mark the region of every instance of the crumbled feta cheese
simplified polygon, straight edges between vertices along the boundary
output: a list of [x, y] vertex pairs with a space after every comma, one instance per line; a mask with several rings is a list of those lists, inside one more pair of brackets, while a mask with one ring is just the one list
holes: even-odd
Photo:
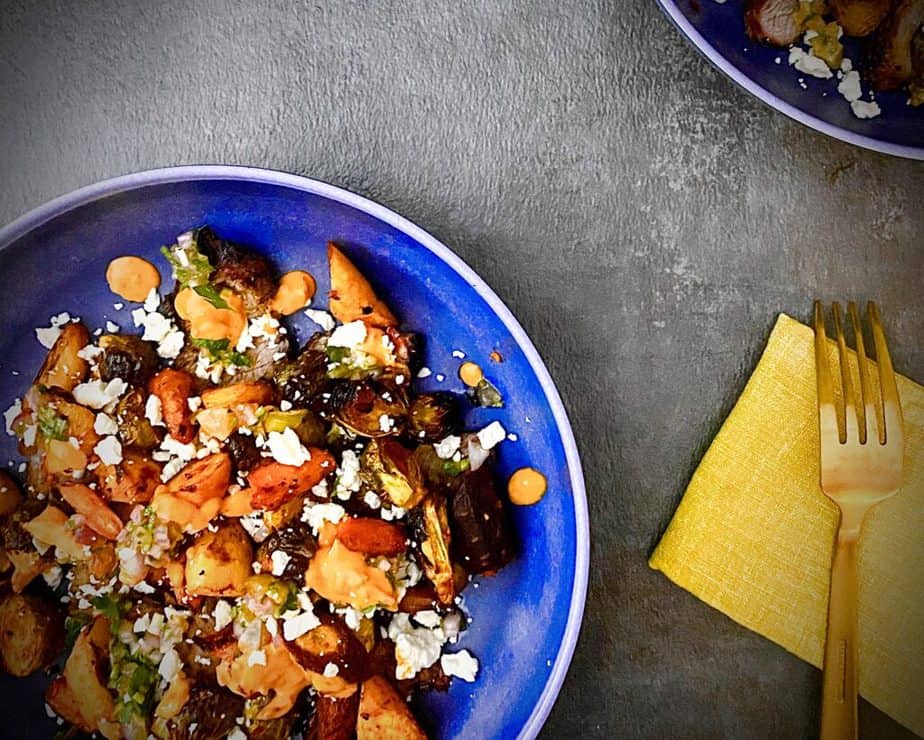
[[335, 322], [331, 314], [326, 311], [314, 309], [305, 309], [304, 314], [313, 322], [326, 332], [333, 330], [335, 326]]
[[283, 636], [285, 640], [292, 641], [305, 634], [321, 624], [321, 623], [312, 610], [306, 610], [291, 616], [286, 616], [292, 613], [288, 612], [283, 617]]
[[155, 288], [152, 288], [149, 292], [144, 301], [143, 304], [144, 309], [148, 312], [156, 312], [162, 302]]
[[364, 502], [371, 509], [379, 509], [381, 506], [381, 498], [374, 492], [370, 490], [366, 492], [363, 498]]
[[466, 356], [464, 352], [460, 350], [453, 350], [451, 354], [453, 358], [462, 359]]
[[119, 311], [123, 309], [125, 304], [121, 302], [117, 302], [113, 304], [113, 309], [117, 311]]
[[146, 582], [142, 581], [133, 586], [133, 589], [138, 592], [144, 594], [151, 594], [155, 593], [156, 589]]
[[397, 519], [402, 519], [406, 513], [405, 509], [397, 506], [393, 506], [389, 508], [382, 508], [380, 514], [381, 520], [390, 521]]
[[94, 431], [100, 435], [114, 435], [118, 433], [119, 429], [118, 424], [108, 415], [102, 412], [97, 414], [94, 421]]
[[301, 518], [301, 520], [309, 524], [312, 529], [314, 534], [318, 535], [325, 522], [337, 523], [342, 520], [345, 515], [345, 509], [337, 503], [316, 503], [306, 500]]
[[266, 445], [273, 459], [282, 464], [297, 467], [307, 462], [311, 456], [309, 451], [302, 443], [293, 429], [288, 427], [282, 432], [269, 432]]
[[339, 326], [334, 330], [328, 340], [328, 346], [355, 349], [361, 347], [366, 338], [367, 332], [366, 324], [362, 320], [358, 320]]
[[336, 677], [339, 673], [339, 667], [335, 664], [329, 661], [325, 666], [322, 676], [329, 678]]
[[100, 410], [117, 400], [124, 394], [128, 387], [122, 379], [114, 378], [107, 383], [101, 380], [92, 380], [77, 385], [72, 392], [75, 401], [80, 404], [96, 410]]
[[285, 569], [291, 560], [291, 556], [285, 552], [280, 550], [276, 550], [271, 553], [272, 570], [271, 568], [272, 575], [279, 577], [282, 576]]
[[413, 617], [414, 621], [427, 628], [431, 629], [442, 626], [442, 616], [433, 610], [423, 610], [414, 614]]
[[443, 654], [440, 659], [440, 664], [443, 671], [447, 676], [454, 676], [470, 683], [475, 681], [479, 668], [479, 662], [466, 650], [462, 650], [452, 654]]
[[849, 102], [858, 101], [862, 96], [862, 90], [859, 72], [851, 70], [844, 75], [837, 87], [838, 92]]
[[143, 634], [147, 632], [150, 626], [151, 618], [150, 614], [146, 613], [134, 621], [132, 629], [134, 633]]
[[216, 630], [222, 630], [231, 623], [233, 617], [231, 605], [226, 600], [218, 600], [213, 610], [214, 625]]
[[506, 431], [499, 421], [494, 421], [482, 429], [477, 434], [478, 440], [484, 450], [490, 450], [500, 442], [506, 438]]
[[157, 343], [159, 356], [166, 359], [175, 359], [182, 348], [185, 341], [184, 335], [171, 320], [156, 311], [150, 313], [144, 308], [139, 308], [132, 311], [132, 318], [135, 326], [144, 328], [142, 339]]
[[388, 626], [388, 636], [395, 644], [396, 676], [399, 680], [413, 678], [419, 671], [431, 666], [439, 660], [445, 639], [441, 629], [416, 628], [411, 624], [409, 615], [402, 613], [396, 613]]
[[279, 407], [281, 411], [288, 411], [292, 409], [292, 404], [290, 401], [283, 399], [280, 403]]
[[[234, 727], [231, 731], [226, 737], [226, 740], [248, 740], [248, 735], [238, 727]], [[190, 725], [190, 731], [192, 731], [192, 725]]]
[[362, 612], [350, 606], [347, 606], [342, 609], [338, 609], [337, 612], [343, 616], [345, 624], [353, 631], [357, 631], [360, 627], [363, 616]]
[[445, 460], [450, 459], [460, 449], [461, 437], [456, 435], [450, 435], [433, 446], [438, 457]]
[[247, 662], [248, 667], [257, 665], [266, 666], [266, 656], [264, 650], [254, 650], [248, 655]]
[[428, 367], [424, 366], [419, 370], [417, 374], [417, 378], [422, 379], [429, 377], [433, 373]]
[[162, 415], [162, 404], [158, 396], [151, 394], [147, 398], [145, 406], [145, 417], [152, 426], [165, 426]]
[[270, 531], [264, 521], [262, 512], [257, 512], [240, 517], [239, 521], [252, 539], [257, 543], [261, 543], [270, 535]]
[[51, 349], [63, 330], [60, 328], [72, 320], [70, 316], [67, 312], [63, 312], [50, 318], [50, 326], [46, 328], [36, 328], [35, 333], [39, 343], [47, 349]]
[[437, 382], [443, 382], [445, 379], [445, 375], [438, 373], [435, 377]]
[[335, 487], [335, 496], [342, 500], [346, 500], [350, 498], [354, 492], [360, 491], [361, 481], [359, 476], [360, 468], [360, 463], [358, 454], [351, 450], [344, 450], [342, 456]]
[[804, 73], [822, 79], [829, 79], [834, 75], [825, 61], [797, 46], [790, 48], [789, 57], [789, 64]]
[[171, 648], [164, 653], [158, 668], [158, 672], [167, 683], [171, 682], [182, 667], [182, 663], [176, 651]]
[[120, 327], [116, 324], [110, 320], [106, 320], [105, 327], [106, 331], [112, 334], [118, 333], [120, 331]]
[[873, 101], [854, 100], [850, 103], [852, 111], [857, 118], [864, 119], [868, 119], [876, 117], [881, 114], [881, 109], [877, 102]]
[[88, 344], [77, 352], [78, 357], [85, 360], [90, 363], [93, 363], [103, 353], [103, 349], [93, 344]]
[[94, 452], [105, 465], [118, 465], [122, 460], [122, 447], [117, 437], [113, 436], [105, 436], [94, 448]]
[[382, 414], [379, 418], [379, 427], [382, 432], [388, 434], [394, 429], [395, 425], [395, 421], [391, 417], [386, 414]]

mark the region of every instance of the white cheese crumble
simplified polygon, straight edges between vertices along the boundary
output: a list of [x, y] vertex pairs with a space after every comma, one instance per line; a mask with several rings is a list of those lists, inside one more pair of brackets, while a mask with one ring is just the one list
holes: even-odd
[[285, 640], [290, 641], [294, 640], [310, 631], [321, 624], [314, 612], [310, 610], [306, 610], [297, 613], [287, 612], [283, 615], [283, 636]]
[[365, 493], [363, 500], [367, 506], [371, 509], [379, 509], [381, 506], [381, 498], [374, 492], [370, 490]]
[[395, 643], [396, 671], [396, 678], [400, 680], [412, 678], [420, 671], [431, 666], [439, 660], [445, 639], [442, 629], [417, 628], [411, 624], [409, 615], [402, 613], [396, 613], [388, 626], [388, 636]]
[[51, 349], [60, 335], [62, 331], [61, 327], [71, 321], [71, 317], [67, 312], [63, 312], [49, 319], [50, 326], [45, 328], [36, 328], [35, 333], [39, 343], [47, 349]]
[[3, 414], [5, 423], [6, 430], [9, 435], [14, 435], [13, 423], [22, 412], [21, 400], [17, 398]]
[[445, 460], [450, 459], [460, 449], [461, 437], [456, 435], [450, 435], [433, 446], [438, 457]]
[[477, 434], [478, 440], [484, 450], [490, 450], [500, 442], [506, 438], [506, 431], [499, 421], [494, 421], [482, 429]]
[[122, 460], [122, 447], [117, 437], [109, 435], [103, 438], [94, 448], [94, 452], [105, 465], [118, 465]]
[[165, 426], [162, 414], [162, 404], [158, 396], [151, 394], [147, 398], [145, 406], [145, 417], [152, 426]]
[[213, 611], [214, 625], [216, 630], [222, 630], [231, 623], [233, 618], [231, 605], [226, 601], [220, 599], [216, 604]]
[[266, 656], [264, 650], [254, 650], [248, 655], [247, 662], [248, 667], [257, 665], [264, 666], [266, 665]]
[[458, 652], [450, 654], [443, 654], [440, 659], [440, 664], [443, 671], [446, 675], [457, 677], [469, 683], [474, 682], [479, 669], [479, 662], [466, 650], [462, 650]]
[[108, 319], [105, 324], [105, 330], [111, 334], [117, 334], [120, 330], [119, 325], [115, 323]]
[[239, 521], [252, 539], [259, 544], [263, 542], [270, 534], [270, 530], [265, 523], [262, 512], [257, 512], [240, 517]]
[[419, 370], [417, 374], [417, 378], [422, 379], [429, 377], [432, 373], [429, 367], [424, 366]]
[[100, 412], [102, 413], [97, 414], [94, 421], [94, 431], [100, 435], [114, 435], [118, 433], [119, 429], [118, 425], [108, 414]]
[[326, 311], [314, 309], [306, 309], [304, 313], [308, 318], [326, 332], [333, 330], [335, 326], [335, 322], [331, 314]]
[[345, 515], [345, 509], [337, 503], [316, 503], [306, 500], [301, 518], [302, 521], [308, 523], [317, 537], [325, 522], [337, 523], [342, 520]]
[[101, 380], [92, 380], [77, 385], [72, 392], [75, 401], [80, 404], [96, 410], [102, 409], [117, 400], [124, 394], [128, 387], [122, 379], [114, 378], [106, 384]]
[[427, 628], [431, 629], [442, 626], [442, 616], [433, 610], [422, 610], [413, 615], [414, 621]]
[[339, 326], [334, 330], [328, 340], [328, 346], [341, 347], [352, 349], [358, 349], [363, 343], [367, 334], [367, 329], [365, 324], [362, 320], [358, 320]]
[[339, 673], [339, 668], [335, 663], [328, 662], [325, 666], [322, 676], [329, 678], [336, 677]]
[[790, 48], [789, 57], [789, 64], [804, 73], [820, 79], [829, 79], [834, 75], [824, 60], [805, 50], [797, 46]]
[[346, 500], [350, 498], [354, 492], [360, 491], [361, 481], [359, 476], [360, 468], [360, 463], [358, 454], [351, 450], [344, 450], [342, 456], [335, 487], [335, 496], [342, 500]]
[[293, 429], [288, 427], [282, 432], [270, 432], [267, 438], [266, 445], [272, 457], [281, 464], [298, 467], [309, 461], [311, 457], [310, 452], [302, 443]]
[[144, 328], [142, 339], [159, 344], [157, 350], [160, 357], [167, 359], [176, 359], [185, 342], [185, 338], [183, 334], [171, 320], [156, 311], [149, 312], [144, 308], [139, 308], [132, 311], [132, 318], [135, 326]]
[[285, 552], [280, 550], [276, 550], [271, 553], [271, 559], [272, 565], [271, 574], [278, 577], [283, 575], [285, 569], [291, 560], [291, 556]]
[[860, 100], [855, 100], [850, 103], [852, 111], [857, 118], [864, 119], [874, 118], [881, 114], [881, 107], [874, 101], [869, 102]]

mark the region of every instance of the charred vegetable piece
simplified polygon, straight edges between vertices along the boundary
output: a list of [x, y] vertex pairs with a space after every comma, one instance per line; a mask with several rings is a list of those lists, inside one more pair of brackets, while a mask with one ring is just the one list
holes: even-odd
[[109, 508], [104, 500], [94, 491], [87, 486], [82, 484], [60, 485], [59, 491], [63, 499], [79, 514], [85, 518], [87, 524], [93, 531], [109, 540], [116, 540], [122, 529], [122, 523], [118, 516]]
[[216, 408], [232, 408], [241, 404], [248, 404], [265, 405], [273, 402], [275, 391], [272, 385], [265, 381], [250, 381], [231, 384], [223, 387], [204, 390], [201, 394], [203, 404], [207, 409]]
[[226, 445], [232, 459], [235, 469], [240, 472], [246, 472], [251, 470], [259, 464], [263, 460], [252, 436], [245, 435], [235, 432], [226, 441]]
[[285, 716], [270, 720], [253, 720], [248, 723], [246, 729], [249, 740], [289, 740], [295, 727], [298, 717], [295, 712], [291, 712]]
[[219, 237], [211, 227], [206, 226], [196, 231], [195, 240], [199, 251], [206, 256], [214, 269], [208, 281], [219, 290], [229, 288], [242, 297], [248, 314], [263, 311], [276, 292], [276, 284], [269, 263], [260, 255], [251, 249]]
[[449, 510], [452, 525], [454, 556], [468, 572], [474, 574], [497, 570], [509, 562], [514, 554], [513, 538], [507, 514], [497, 494], [491, 472], [485, 465], [474, 471], [466, 471], [460, 477], [459, 483], [451, 495]]
[[190, 443], [196, 436], [196, 428], [188, 402], [194, 391], [195, 381], [193, 376], [184, 371], [167, 368], [156, 374], [149, 383], [149, 392], [158, 397], [161, 402], [163, 418], [172, 437], [182, 443]]
[[[272, 533], [257, 549], [257, 560], [261, 565], [261, 572], [301, 583], [304, 579], [304, 575], [317, 548], [317, 544], [311, 533], [310, 527], [304, 523], [298, 522]], [[274, 560], [274, 552], [283, 553], [285, 557], [279, 556]], [[275, 566], [277, 562], [284, 563], [281, 570]]]
[[115, 466], [101, 464], [96, 470], [100, 492], [110, 501], [130, 504], [149, 503], [160, 481], [161, 467], [144, 453], [138, 450], [126, 449], [123, 453], [122, 462]]
[[370, 381], [356, 382], [347, 382], [338, 384], [331, 400], [337, 421], [343, 426], [358, 435], [368, 437], [377, 437], [400, 434], [403, 429], [407, 413], [407, 406], [393, 394]]
[[248, 476], [248, 484], [253, 491], [252, 500], [254, 507], [265, 509], [276, 509], [300, 494], [305, 493], [335, 470], [336, 466], [334, 459], [326, 450], [311, 447], [309, 460], [298, 467], [286, 465], [276, 462], [265, 462], [251, 471]]
[[877, 28], [887, 15], [892, 4], [891, 0], [829, 0], [831, 11], [844, 33], [849, 36], [860, 37], [867, 36]]
[[748, 36], [756, 41], [776, 46], [787, 46], [795, 42], [798, 38], [801, 30], [795, 16], [799, 4], [797, 0], [748, 0], [745, 12], [745, 25]]
[[143, 340], [139, 336], [118, 334], [119, 335], [104, 335], [97, 341], [103, 352], [99, 360], [100, 377], [107, 382], [117, 377], [132, 386], [143, 387], [155, 372], [158, 364], [158, 356], [153, 344]]
[[357, 740], [426, 740], [426, 735], [420, 727], [404, 699], [386, 679], [380, 676], [373, 676], [364, 682], [361, 690], [358, 717], [356, 726]]
[[179, 714], [167, 723], [169, 740], [219, 740], [227, 736], [236, 725], [236, 719], [243, 712], [244, 700], [229, 691], [218, 688], [200, 686], [192, 689], [188, 700]]
[[361, 474], [369, 487], [386, 495], [393, 504], [408, 509], [417, 505], [426, 494], [420, 465], [413, 453], [399, 442], [391, 438], [378, 438], [370, 441], [362, 455], [361, 464]]
[[322, 350], [305, 348], [297, 358], [279, 366], [275, 372], [273, 379], [280, 391], [282, 399], [289, 401], [296, 408], [307, 408], [313, 399], [328, 388], [330, 382], [326, 375], [328, 361], [326, 353]]
[[62, 327], [61, 333], [50, 350], [36, 378], [35, 384], [47, 388], [55, 388], [69, 392], [86, 379], [89, 369], [87, 361], [80, 357], [79, 353], [89, 342], [89, 332], [82, 323], [70, 323]]
[[[107, 672], [106, 668], [110, 634], [108, 622], [101, 615], [79, 633], [65, 666], [62, 676], [81, 721], [77, 726], [88, 732], [104, 730], [110, 735], [115, 717], [115, 702], [107, 687]], [[46, 698], [51, 706], [56, 706], [50, 693]]]
[[397, 320], [385, 304], [378, 297], [369, 282], [335, 244], [328, 242], [328, 258], [330, 270], [330, 310], [333, 316], [345, 324], [360, 319], [369, 325], [384, 329], [398, 324]]
[[310, 740], [352, 740], [355, 736], [360, 696], [358, 691], [349, 697], [342, 699], [319, 695], [316, 701], [316, 707], [309, 733]]
[[64, 644], [63, 616], [54, 605], [36, 596], [28, 595], [8, 594], [0, 602], [0, 668], [15, 676], [25, 676], [47, 667], [52, 663]]
[[319, 614], [321, 624], [293, 641], [285, 643], [294, 658], [305, 669], [322, 675], [328, 663], [332, 663], [338, 667], [338, 676], [351, 684], [363, 679], [367, 666], [367, 654], [365, 649], [353, 633], [340, 618], [332, 614]]
[[239, 596], [244, 593], [245, 583], [250, 574], [253, 553], [250, 540], [245, 531], [236, 521], [226, 521], [218, 527], [217, 531], [205, 531], [200, 534], [186, 552], [186, 563], [185, 580], [187, 593], [194, 596]]
[[221, 499], [225, 494], [230, 484], [231, 470], [231, 462], [230, 457], [226, 452], [212, 454], [200, 459], [194, 460], [181, 469], [167, 484], [167, 490], [172, 494], [180, 497], [194, 504], [202, 504], [211, 499]]
[[407, 537], [402, 527], [396, 524], [379, 519], [357, 517], [342, 520], [337, 526], [336, 537], [344, 546], [353, 551], [362, 553], [370, 557], [379, 556], [395, 556], [406, 551]]
[[428, 496], [421, 505], [409, 515], [420, 545], [420, 553], [423, 560], [424, 572], [435, 588], [439, 601], [443, 604], [451, 604], [456, 596], [453, 574], [453, 567], [450, 557], [451, 537], [445, 499], [437, 496]]
[[453, 394], [441, 392], [419, 394], [411, 401], [408, 417], [408, 427], [409, 431], [415, 439], [422, 439], [430, 441], [439, 441], [448, 435], [457, 433], [461, 428], [461, 423], [457, 399]]
[[119, 427], [119, 436], [125, 445], [146, 449], [151, 449], [159, 444], [159, 439], [154, 428], [146, 417], [145, 408], [147, 397], [145, 391], [139, 388], [131, 391], [120, 399], [117, 406], [115, 417]]
[[866, 74], [875, 89], [881, 91], [897, 90], [911, 81], [913, 74], [912, 41], [924, 22], [924, 0], [895, 0], [891, 11], [869, 41]]

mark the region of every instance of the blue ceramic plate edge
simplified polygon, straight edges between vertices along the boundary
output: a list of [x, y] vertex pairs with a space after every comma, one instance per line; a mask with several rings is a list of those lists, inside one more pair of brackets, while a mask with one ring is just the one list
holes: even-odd
[[312, 178], [269, 169], [231, 165], [185, 165], [143, 171], [107, 179], [53, 199], [21, 216], [0, 230], [0, 251], [4, 250], [21, 237], [59, 215], [99, 198], [151, 185], [183, 181], [218, 179], [252, 181], [280, 185], [322, 196], [364, 212], [407, 234], [442, 260], [470, 285], [502, 321], [524, 353], [548, 400], [565, 452], [573, 495], [575, 519], [575, 570], [566, 629], [552, 669], [537, 703], [518, 736], [518, 740], [534, 740], [547, 719], [561, 689], [577, 643], [584, 612], [589, 572], [590, 540], [587, 500], [579, 453], [568, 416], [553, 380], [530, 339], [513, 314], [481, 277], [448, 247], [417, 225], [382, 205], [344, 189]]
[[903, 145], [886, 142], [841, 128], [802, 110], [783, 100], [742, 72], [710, 43], [691, 23], [673, 0], [658, 0], [659, 6], [678, 29], [706, 59], [738, 85], [758, 99], [794, 120], [831, 137], [854, 145], [894, 156], [924, 161], [924, 148]]

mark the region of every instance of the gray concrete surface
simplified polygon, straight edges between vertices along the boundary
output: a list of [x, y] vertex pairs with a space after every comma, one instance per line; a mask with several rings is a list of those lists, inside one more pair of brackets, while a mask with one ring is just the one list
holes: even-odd
[[[812, 737], [818, 720], [819, 672], [738, 626], [647, 569], [645, 559], [669, 518], [698, 459], [744, 383], [778, 311], [807, 316], [812, 297], [879, 297], [886, 309], [897, 365], [924, 380], [921, 310], [924, 165], [858, 150], [802, 128], [751, 99], [712, 69], [676, 34], [651, 0], [442, 0], [306, 2], [63, 2], [6, 1], [0, 20], [0, 222], [77, 186], [124, 172], [177, 163], [220, 162], [269, 166], [321, 178], [379, 200], [435, 233], [482, 274], [520, 318], [552, 370], [571, 414], [585, 463], [593, 527], [593, 565], [585, 626], [572, 669], [543, 737]], [[869, 706], [862, 707], [865, 737], [903, 737], [903, 730]]]

